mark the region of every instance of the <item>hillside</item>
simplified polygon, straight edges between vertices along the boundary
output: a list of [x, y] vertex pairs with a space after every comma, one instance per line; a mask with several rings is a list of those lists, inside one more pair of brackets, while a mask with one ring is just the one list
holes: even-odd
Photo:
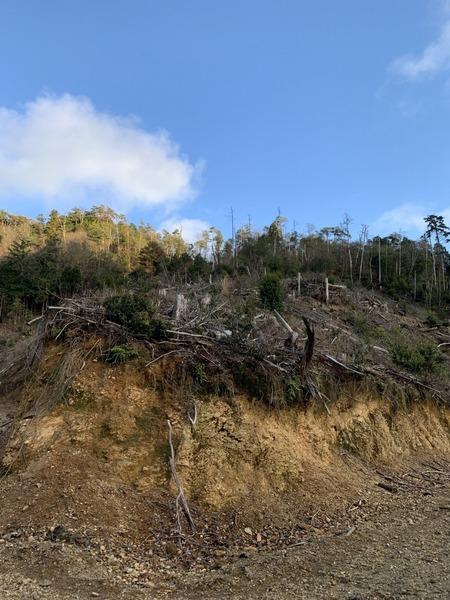
[[[394, 472], [399, 489], [413, 491], [430, 483], [400, 476], [420, 461], [446, 458], [450, 448], [446, 345], [439, 354], [429, 353], [448, 336], [446, 327], [427, 324], [427, 311], [414, 304], [404, 308], [378, 294], [335, 288], [328, 306], [321, 297], [321, 286], [310, 284], [310, 295], [287, 299], [282, 317], [258, 306], [257, 291], [226, 284], [223, 292], [199, 286], [184, 290], [183, 310], [176, 319], [177, 290], [158, 291], [153, 301], [169, 332], [166, 339], [148, 341], [106, 320], [96, 299], [69, 298], [20, 331], [4, 326], [2, 379], [5, 419], [14, 421], [3, 429], [4, 441], [1, 524], [44, 532], [57, 524], [77, 535], [93, 536], [96, 544], [123, 544], [124, 538], [166, 560], [173, 542], [181, 564], [215, 563], [215, 549], [253, 544], [260, 548], [297, 543], [309, 532], [308, 522], [314, 514], [314, 528], [337, 529], [353, 524], [346, 510], [355, 502], [368, 502], [376, 484], [390, 482]], [[197, 528], [194, 535], [180, 509], [181, 538], [177, 532], [176, 490], [170, 473], [167, 419], [171, 421], [178, 472]], [[312, 360], [306, 368], [301, 366], [305, 338], [293, 344], [284, 322], [302, 335], [302, 316], [316, 332]], [[123, 365], [111, 363], [111, 350], [125, 347], [130, 354]], [[427, 348], [424, 366], [413, 350]], [[31, 371], [24, 371], [22, 363], [31, 364]], [[237, 323], [231, 321], [242, 311]]]
[[[102, 587], [105, 597], [115, 597], [108, 586], [134, 597], [154, 597], [184, 585], [206, 586], [216, 570], [223, 570], [225, 581], [240, 560], [250, 560], [249, 571], [261, 569], [268, 552], [296, 552], [311, 541], [365, 534], [382, 514], [409, 519], [424, 508], [447, 502], [450, 458], [450, 332], [443, 295], [433, 303], [414, 301], [409, 292], [399, 295], [325, 273], [302, 271], [300, 277], [281, 270], [219, 269], [207, 258], [189, 260], [209, 267], [190, 278], [164, 269], [125, 271], [113, 285], [48, 291], [33, 265], [48, 273], [47, 283], [62, 256], [71, 256], [64, 239], [53, 246], [57, 262], [48, 257], [49, 246], [26, 250], [21, 259], [31, 276], [20, 280], [34, 295], [23, 295], [24, 287], [8, 287], [0, 331], [0, 432], [1, 484], [0, 539], [6, 540], [4, 565], [15, 565], [21, 552], [36, 561], [34, 579], [18, 587], [18, 594], [32, 592], [44, 576], [53, 580], [52, 553], [68, 553], [61, 559], [67, 579], [77, 564], [84, 564], [96, 585], [79, 588], [83, 599]], [[18, 281], [17, 255], [4, 260], [11, 281]], [[82, 246], [97, 258], [98, 248]]]

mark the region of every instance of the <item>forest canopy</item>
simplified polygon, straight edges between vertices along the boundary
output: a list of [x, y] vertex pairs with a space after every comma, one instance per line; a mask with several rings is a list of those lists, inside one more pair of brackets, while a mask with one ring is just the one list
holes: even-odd
[[204, 232], [194, 244], [184, 242], [181, 231], [159, 231], [144, 223], [136, 225], [106, 206], [94, 206], [90, 210], [74, 209], [63, 215], [53, 209], [48, 216], [32, 219], [0, 211], [0, 294], [2, 319], [17, 302], [32, 310], [63, 297], [109, 289], [117, 290], [123, 288], [144, 293], [162, 282], [166, 285], [184, 285], [200, 281], [211, 283], [225, 276], [246, 277], [266, 285], [262, 279], [270, 275], [281, 280], [292, 277], [328, 277], [331, 282], [382, 290], [397, 298], [403, 297], [433, 306], [443, 306], [449, 304], [450, 258], [446, 245], [450, 238], [450, 231], [441, 215], [429, 215], [424, 220], [424, 234], [415, 241], [397, 233], [370, 238], [368, 227], [363, 225], [357, 237], [352, 237], [350, 228], [351, 220], [346, 216], [341, 224], [317, 230], [311, 226], [306, 234], [288, 228], [286, 219], [279, 216], [261, 231], [256, 231], [248, 224], [238, 228], [228, 240], [214, 226]]

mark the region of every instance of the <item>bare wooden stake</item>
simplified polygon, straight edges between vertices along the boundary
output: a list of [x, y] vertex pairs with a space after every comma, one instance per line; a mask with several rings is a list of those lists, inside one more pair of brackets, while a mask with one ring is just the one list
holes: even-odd
[[325, 294], [326, 304], [329, 304], [329, 281], [327, 276], [325, 279]]

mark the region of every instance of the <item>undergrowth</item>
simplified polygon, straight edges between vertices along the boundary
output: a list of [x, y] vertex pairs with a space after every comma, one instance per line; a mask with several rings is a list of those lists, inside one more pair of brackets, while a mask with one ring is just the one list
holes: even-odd
[[104, 359], [107, 363], [115, 365], [119, 364], [123, 364], [132, 360], [138, 357], [139, 353], [135, 349], [128, 346], [115, 346], [110, 349], [107, 352]]
[[386, 336], [385, 330], [381, 327], [372, 323], [362, 314], [356, 311], [351, 311], [344, 315], [344, 320], [353, 327], [354, 331], [367, 343], [378, 340], [384, 339]]
[[151, 301], [144, 297], [130, 294], [123, 294], [110, 297], [104, 303], [107, 319], [124, 327], [134, 334], [141, 335], [149, 339], [160, 340], [167, 338], [166, 326], [160, 319], [156, 317], [156, 310]]
[[443, 377], [447, 375], [445, 368], [443, 364], [444, 359], [436, 345], [427, 340], [410, 341], [402, 333], [396, 332], [389, 344], [389, 349], [392, 360], [395, 364], [412, 372], [423, 375], [431, 374]]

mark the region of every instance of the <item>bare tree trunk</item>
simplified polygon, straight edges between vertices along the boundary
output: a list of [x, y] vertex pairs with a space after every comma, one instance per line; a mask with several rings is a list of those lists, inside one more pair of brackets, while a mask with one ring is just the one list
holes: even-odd
[[381, 261], [381, 240], [379, 236], [378, 241], [378, 282], [381, 287], [382, 280]]
[[362, 279], [363, 265], [364, 257], [364, 253], [365, 245], [363, 245], [361, 251], [361, 256], [359, 274], [359, 283], [361, 284]]

